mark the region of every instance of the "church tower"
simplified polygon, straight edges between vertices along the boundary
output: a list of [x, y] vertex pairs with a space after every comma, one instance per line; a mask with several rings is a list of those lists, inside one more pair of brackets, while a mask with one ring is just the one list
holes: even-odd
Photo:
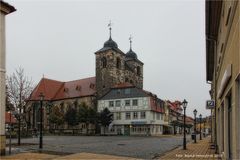
[[132, 84], [137, 87], [142, 89], [143, 87], [143, 62], [142, 62], [138, 59], [137, 55], [132, 49], [132, 38], [131, 35], [129, 39], [130, 41], [130, 50], [126, 53], [125, 58], [125, 74], [124, 72], [125, 78], [125, 82], [128, 82]]
[[125, 82], [124, 72], [125, 68], [125, 54], [119, 49], [117, 44], [116, 42], [112, 40], [111, 33], [112, 28], [111, 27], [111, 21], [109, 25], [109, 30], [110, 34], [109, 39], [104, 44], [103, 48], [95, 52], [96, 62], [96, 86], [97, 96], [98, 98], [105, 94], [110, 88], [116, 84]]

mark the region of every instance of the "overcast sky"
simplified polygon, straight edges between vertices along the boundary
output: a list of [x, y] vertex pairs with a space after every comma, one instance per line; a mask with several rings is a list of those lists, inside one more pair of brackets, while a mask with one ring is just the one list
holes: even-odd
[[192, 110], [196, 109], [205, 116], [210, 114], [210, 110], [205, 110], [205, 102], [209, 97], [209, 92], [210, 86], [206, 84], [205, 53], [205, 6], [204, 1], [160, 1], [129, 1], [97, 0], [93, 1], [67, 0], [50, 1], [44, 0], [34, 1], [30, 0], [26, 1], [22, 0], [7, 0], [7, 2], [15, 6], [17, 11], [7, 16], [6, 21], [6, 32], [7, 74], [11, 73], [20, 66], [24, 68], [27, 75], [32, 78], [36, 85], [44, 74], [45, 77], [62, 81], [67, 81], [95, 76], [95, 57], [94, 52], [103, 47], [103, 43], [109, 38], [109, 31], [107, 27], [110, 19], [113, 23], [112, 32], [112, 40], [116, 41], [120, 49], [126, 53], [129, 49], [129, 40], [130, 33], [133, 37], [133, 50], [137, 53], [138, 57], [144, 64], [144, 89], [152, 92], [158, 95], [160, 99], [178, 100], [182, 101], [185, 97], [189, 103], [187, 107], [187, 114], [193, 116]]

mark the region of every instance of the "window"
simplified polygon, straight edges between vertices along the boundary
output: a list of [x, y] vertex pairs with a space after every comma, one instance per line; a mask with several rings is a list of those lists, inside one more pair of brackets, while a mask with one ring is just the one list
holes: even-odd
[[116, 120], [121, 120], [121, 114], [122, 113], [118, 112], [116, 114]]
[[116, 65], [117, 68], [120, 69], [121, 69], [121, 63], [120, 58], [117, 58]]
[[134, 106], [137, 106], [138, 104], [138, 100], [136, 99], [135, 98], [132, 102], [133, 107]]
[[130, 106], [130, 100], [125, 100], [125, 106]]
[[133, 80], [130, 80], [130, 83], [133, 84]]
[[137, 119], [138, 117], [138, 112], [133, 112], [133, 119]]
[[125, 95], [126, 94], [130, 94], [130, 89], [128, 88], [124, 90]]
[[117, 94], [120, 94], [121, 92], [121, 90], [119, 88], [117, 91]]
[[63, 101], [60, 105], [60, 112], [63, 113], [64, 113], [64, 105]]
[[222, 43], [220, 52], [222, 53], [223, 51], [224, 43]]
[[140, 76], [141, 74], [141, 69], [138, 65], [137, 70], [137, 75]]
[[231, 11], [231, 6], [228, 10], [228, 16], [227, 14], [226, 24], [225, 25], [227, 26], [229, 22], [230, 15]]
[[161, 120], [163, 120], [164, 116], [165, 115], [161, 114]]
[[115, 101], [115, 105], [116, 107], [120, 107], [121, 106], [121, 102], [122, 101], [119, 100]]
[[109, 107], [114, 107], [114, 101], [109, 101]]
[[146, 113], [145, 112], [141, 112], [140, 117], [142, 118], [140, 119], [145, 119], [146, 117]]
[[129, 82], [129, 79], [127, 78], [125, 78], [125, 82]]
[[125, 116], [126, 120], [127, 120], [131, 119], [131, 115], [130, 112], [126, 112], [126, 116], [125, 114], [126, 118]]
[[157, 115], [157, 120], [160, 120], [160, 113], [156, 113]]
[[107, 66], [107, 60], [104, 56], [101, 60], [102, 66], [104, 68], [108, 67]]

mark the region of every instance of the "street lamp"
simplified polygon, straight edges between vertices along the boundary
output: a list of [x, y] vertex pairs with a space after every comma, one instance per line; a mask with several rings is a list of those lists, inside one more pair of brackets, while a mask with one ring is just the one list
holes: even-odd
[[206, 137], [206, 118], [208, 117], [205, 117], [204, 124], [204, 130], [203, 128], [204, 132], [204, 137]]
[[202, 133], [201, 135], [202, 131], [201, 133], [201, 127], [202, 115], [201, 114], [199, 115], [200, 121], [200, 140], [202, 140]]
[[196, 143], [196, 135], [197, 137], [196, 130], [196, 120], [197, 110], [196, 109], [193, 111], [194, 115], [194, 119], [195, 117], [194, 122], [194, 131], [195, 135], [194, 139], [194, 143]]
[[42, 137], [43, 123], [42, 125], [43, 121], [43, 107], [42, 109], [43, 104], [44, 96], [42, 92], [41, 92], [39, 96], [40, 98], [40, 129], [39, 144], [39, 148], [42, 149]]
[[182, 104], [184, 111], [184, 131], [183, 144], [183, 149], [186, 150], [186, 131], [185, 127], [186, 127], [185, 121], [186, 117], [186, 113], [185, 113], [187, 105], [188, 102], [184, 99], [184, 102], [183, 100]]

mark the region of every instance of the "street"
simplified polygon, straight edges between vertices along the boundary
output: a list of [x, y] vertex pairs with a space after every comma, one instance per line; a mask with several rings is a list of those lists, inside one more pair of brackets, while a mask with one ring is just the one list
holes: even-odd
[[[93, 153], [106, 154], [111, 155], [131, 157], [138, 158], [149, 159], [173, 149], [181, 145], [182, 145], [182, 136], [176, 136], [148, 137], [143, 137], [121, 136], [44, 136], [43, 141], [43, 151], [51, 151], [57, 154], [61, 154], [65, 153], [67, 154], [84, 152]], [[28, 139], [22, 139], [23, 146], [18, 147], [22, 150], [28, 151], [31, 150], [38, 150], [38, 146], [39, 138], [26, 138]], [[18, 141], [14, 138], [13, 143], [15, 143]], [[23, 145], [27, 143], [33, 145]], [[187, 136], [188, 141], [190, 138], [190, 136]]]

